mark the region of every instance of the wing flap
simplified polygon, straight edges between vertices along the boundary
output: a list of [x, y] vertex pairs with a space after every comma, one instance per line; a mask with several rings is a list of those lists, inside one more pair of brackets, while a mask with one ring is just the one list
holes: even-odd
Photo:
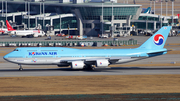
[[62, 60], [59, 62], [64, 63], [70, 63], [74, 61], [79, 61], [92, 62], [96, 62], [98, 60], [103, 60], [103, 59], [111, 61], [117, 61], [123, 59], [131, 59], [131, 57], [108, 57], [106, 58], [100, 58], [86, 59], [76, 59], [72, 60], [74, 59], [70, 60]]

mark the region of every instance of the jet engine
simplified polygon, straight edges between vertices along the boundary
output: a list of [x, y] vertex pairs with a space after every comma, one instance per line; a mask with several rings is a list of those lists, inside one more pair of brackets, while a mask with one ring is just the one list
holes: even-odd
[[108, 60], [96, 60], [96, 67], [106, 67], [110, 64]]
[[84, 62], [85, 61], [73, 61], [71, 65], [71, 68], [74, 69], [83, 69], [85, 65]]

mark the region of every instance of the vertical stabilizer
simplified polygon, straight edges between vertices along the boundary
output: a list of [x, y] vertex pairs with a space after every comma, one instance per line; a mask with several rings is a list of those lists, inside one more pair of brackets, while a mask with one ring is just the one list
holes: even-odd
[[6, 23], [8, 31], [14, 31], [15, 29], [14, 30], [8, 21], [7, 19], [6, 22]]
[[172, 27], [170, 26], [165, 26], [163, 27], [159, 30], [145, 42], [138, 48], [140, 49], [162, 49], [164, 46], [170, 31]]
[[144, 13], [149, 14], [151, 11], [151, 7], [148, 7]]
[[175, 15], [178, 16], [178, 20], [180, 15], [180, 14]]

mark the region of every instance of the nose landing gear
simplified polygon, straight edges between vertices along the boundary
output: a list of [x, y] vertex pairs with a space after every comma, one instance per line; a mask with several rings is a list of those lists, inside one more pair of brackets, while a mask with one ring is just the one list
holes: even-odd
[[18, 64], [20, 65], [19, 71], [22, 71], [23, 69], [21, 65], [22, 64]]

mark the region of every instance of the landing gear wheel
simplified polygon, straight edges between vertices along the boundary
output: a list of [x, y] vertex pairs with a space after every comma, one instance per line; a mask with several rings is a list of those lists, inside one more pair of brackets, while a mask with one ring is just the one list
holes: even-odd
[[23, 69], [21, 65], [20, 66], [19, 71], [22, 71]]
[[94, 71], [95, 69], [96, 68], [91, 65], [85, 65], [87, 66], [83, 69], [87, 70], [91, 70]]
[[24, 68], [19, 68], [19, 71], [22, 71], [23, 69]]

